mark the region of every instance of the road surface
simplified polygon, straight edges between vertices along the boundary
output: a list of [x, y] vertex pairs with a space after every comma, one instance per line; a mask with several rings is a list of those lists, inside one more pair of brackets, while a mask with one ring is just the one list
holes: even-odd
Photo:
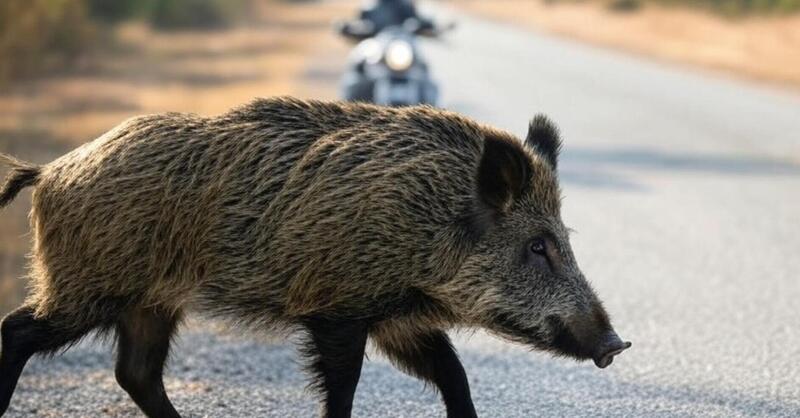
[[[578, 231], [572, 238], [576, 256], [612, 314], [618, 333], [635, 344], [606, 370], [533, 352], [478, 333], [455, 338], [473, 388], [473, 397], [481, 417], [628, 417], [633, 416], [800, 417], [800, 96], [655, 63], [466, 16], [456, 16], [461, 27], [444, 43], [426, 45], [432, 68], [443, 86], [445, 106], [522, 135], [533, 112], [546, 112], [561, 126], [566, 144], [561, 165], [565, 222]], [[177, 409], [188, 417], [312, 416], [316, 409], [291, 346], [206, 329], [196, 322], [180, 338], [165, 382]], [[8, 417], [138, 417], [138, 411], [114, 382], [110, 344], [87, 342], [52, 360], [37, 359], [25, 370]], [[445, 416], [436, 395], [374, 355], [365, 365], [355, 402], [355, 416], [428, 417]]]

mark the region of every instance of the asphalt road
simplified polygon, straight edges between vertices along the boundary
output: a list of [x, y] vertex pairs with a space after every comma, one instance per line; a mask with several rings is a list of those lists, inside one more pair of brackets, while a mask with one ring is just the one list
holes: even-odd
[[[535, 112], [546, 112], [561, 126], [566, 144], [561, 165], [565, 221], [574, 229], [573, 244], [577, 257], [611, 312], [618, 332], [635, 345], [606, 369], [536, 353], [480, 334], [457, 336], [457, 344], [469, 376], [478, 413], [487, 417], [575, 416], [635, 416], [800, 417], [800, 111], [800, 96], [630, 57], [497, 24], [459, 16], [460, 28], [444, 43], [426, 45], [432, 68], [443, 86], [446, 106], [522, 135], [528, 118]], [[209, 330], [197, 324], [188, 327], [176, 347], [166, 383], [175, 405], [186, 417], [312, 416], [317, 408], [308, 392], [292, 346]], [[110, 344], [86, 342], [57, 358], [33, 360], [21, 380], [8, 417], [57, 417], [138, 416], [138, 411], [114, 382]], [[374, 355], [364, 368], [355, 403], [355, 416], [429, 417], [445, 415], [436, 395]]]

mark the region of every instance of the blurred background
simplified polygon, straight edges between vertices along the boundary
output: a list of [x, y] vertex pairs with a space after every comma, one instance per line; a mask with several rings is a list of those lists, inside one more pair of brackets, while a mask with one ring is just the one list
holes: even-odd
[[[247, 0], [13, 0], [0, 2], [0, 151], [43, 164], [96, 137], [132, 115], [172, 111], [214, 115], [259, 96], [290, 95], [336, 99], [336, 71], [345, 61], [349, 45], [335, 37], [332, 21], [355, 14], [358, 2], [265, 1]], [[4, 314], [17, 305], [25, 292], [24, 267], [26, 254], [30, 247], [26, 214], [30, 205], [27, 192], [3, 212], [0, 222], [0, 313]], [[316, 59], [313, 71], [309, 64]]]
[[[535, 112], [546, 112], [561, 127], [565, 143], [560, 172], [564, 194], [564, 221], [579, 232], [572, 238], [578, 260], [604, 300], [622, 336], [634, 342], [607, 372], [519, 349], [482, 334], [457, 338], [479, 410], [485, 416], [800, 416], [800, 0], [479, 0], [417, 2], [421, 16], [456, 28], [419, 41], [412, 59], [424, 62], [437, 91], [435, 104], [524, 136], [527, 121]], [[43, 164], [94, 138], [130, 116], [176, 110], [214, 116], [258, 96], [293, 95], [306, 98], [339, 99], [358, 48], [333, 22], [356, 18], [364, 2], [355, 0], [5, 0], [0, 2], [0, 151]], [[225, 406], [209, 404], [208, 396], [243, 405], [248, 413], [283, 410], [284, 416], [308, 416], [314, 407], [304, 395], [300, 371], [289, 377], [261, 363], [291, 364], [291, 349], [281, 345], [273, 351], [194, 325], [167, 385], [179, 410], [218, 417]], [[31, 368], [12, 404], [11, 416], [60, 416], [60, 405], [71, 400], [75, 417], [101, 408], [108, 416], [137, 416], [113, 383], [106, 346], [80, 346], [64, 359]], [[438, 416], [443, 414], [435, 396], [379, 361], [366, 367], [356, 402], [362, 416]], [[27, 214], [30, 208], [29, 190], [0, 214], [0, 316], [15, 308], [25, 296], [25, 258], [30, 246]], [[103, 384], [91, 402], [76, 376], [91, 376]], [[252, 365], [201, 371], [207, 363]], [[230, 379], [225, 374], [233, 368], [250, 377]], [[32, 395], [36, 391], [56, 391], [50, 398]]]

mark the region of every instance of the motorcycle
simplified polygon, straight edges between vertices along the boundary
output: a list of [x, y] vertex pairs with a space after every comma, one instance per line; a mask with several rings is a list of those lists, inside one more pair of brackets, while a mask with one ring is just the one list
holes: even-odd
[[416, 19], [408, 19], [401, 25], [388, 26], [376, 33], [369, 27], [369, 22], [361, 21], [359, 26], [351, 23], [340, 25], [340, 33], [347, 38], [359, 41], [348, 59], [348, 68], [341, 81], [341, 95], [344, 100], [369, 102], [381, 105], [394, 106], [403, 106], [421, 104], [438, 105], [439, 87], [431, 78], [429, 68], [417, 45], [417, 36], [423, 36], [433, 38], [439, 37], [444, 31], [454, 28], [452, 24], [440, 30], [429, 25], [423, 25]]

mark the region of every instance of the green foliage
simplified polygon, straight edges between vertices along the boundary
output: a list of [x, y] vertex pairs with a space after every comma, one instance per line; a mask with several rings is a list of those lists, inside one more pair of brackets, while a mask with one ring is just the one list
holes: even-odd
[[245, 0], [151, 0], [152, 8], [149, 14], [150, 21], [155, 27], [165, 29], [198, 28], [215, 28], [227, 26], [232, 22], [243, 15], [247, 5]]
[[106, 23], [115, 23], [129, 19], [133, 17], [143, 17], [151, 6], [152, 1], [132, 0], [85, 0], [91, 17], [95, 20], [102, 21]]
[[246, 14], [252, 0], [0, 0], [0, 86], [21, 76], [45, 72], [68, 65], [82, 54], [96, 45], [99, 32], [123, 21], [134, 19], [141, 19], [160, 29], [215, 28], [227, 26]]
[[115, 23], [130, 19], [143, 19], [157, 28], [164, 29], [178, 29], [217, 28], [230, 25], [233, 21], [243, 16], [248, 9], [249, 0], [84, 0], [87, 4], [90, 15], [94, 19], [107, 23]]
[[71, 0], [0, 0], [0, 82], [33, 72], [46, 71], [68, 63], [78, 57], [86, 48], [94, 34], [94, 28], [88, 16], [85, 2]]
[[708, 9], [728, 15], [741, 15], [757, 13], [760, 14], [782, 14], [800, 11], [800, 0], [653, 0], [662, 4], [679, 5], [689, 5]]
[[612, 10], [626, 12], [636, 10], [649, 3], [654, 3], [671, 6], [700, 8], [726, 15], [746, 16], [751, 15], [779, 15], [800, 12], [800, 0], [541, 0], [547, 3], [579, 3], [585, 1], [597, 1], [605, 3]]
[[609, 8], [616, 11], [623, 12], [628, 12], [635, 11], [641, 8], [641, 0], [612, 0], [609, 4]]

